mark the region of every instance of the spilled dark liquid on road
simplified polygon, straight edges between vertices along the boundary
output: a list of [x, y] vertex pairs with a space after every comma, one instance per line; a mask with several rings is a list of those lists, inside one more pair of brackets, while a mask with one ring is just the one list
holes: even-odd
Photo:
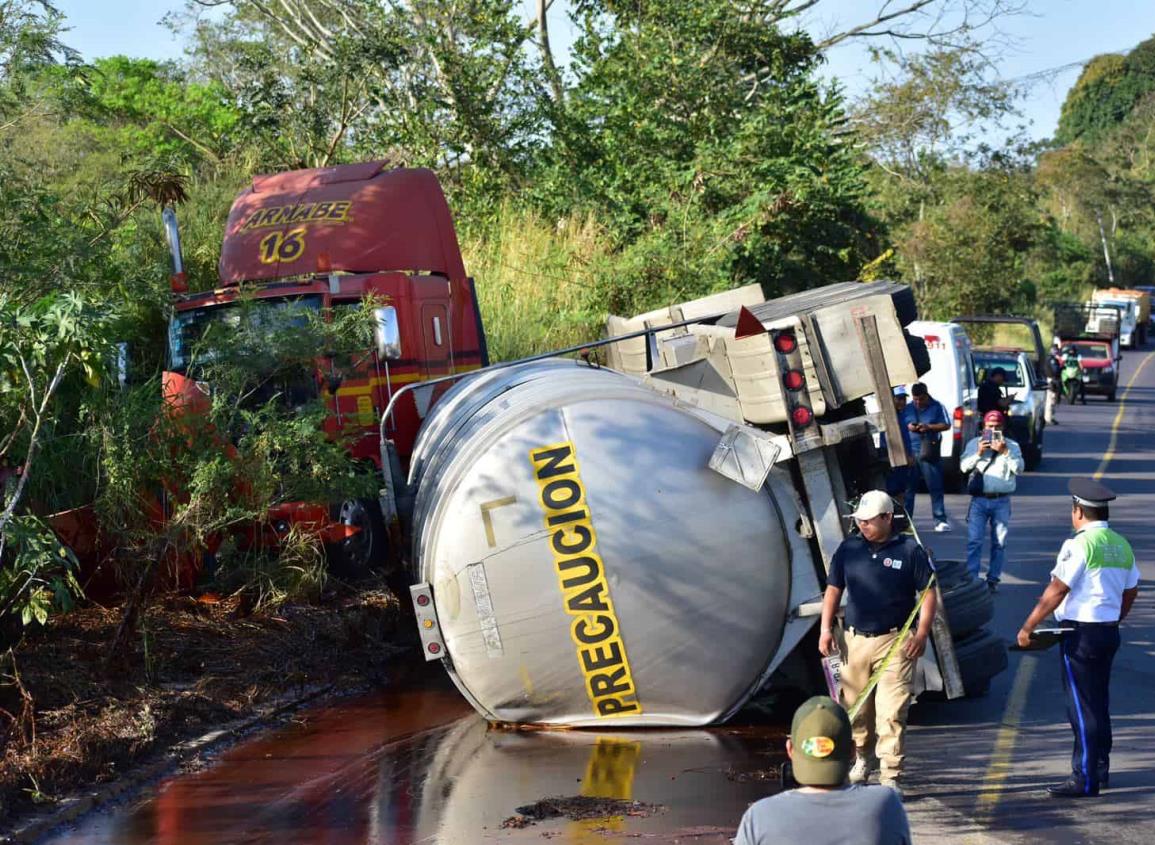
[[[48, 840], [53, 845], [213, 845], [221, 843], [299, 843], [311, 845], [415, 845], [425, 843], [524, 842], [598, 843], [625, 839], [658, 842], [728, 843], [747, 804], [779, 789], [777, 770], [783, 759], [783, 728], [754, 726], [694, 730], [594, 731], [516, 731], [493, 728], [473, 713], [442, 673], [428, 672], [397, 688], [303, 713], [292, 724], [231, 748], [204, 771], [171, 778], [140, 803], [102, 814]], [[564, 815], [536, 819], [543, 807]], [[541, 805], [549, 797], [569, 800]]]

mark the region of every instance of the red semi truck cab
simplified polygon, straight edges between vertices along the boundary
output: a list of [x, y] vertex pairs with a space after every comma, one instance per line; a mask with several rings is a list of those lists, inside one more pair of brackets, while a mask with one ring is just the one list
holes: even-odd
[[[448, 205], [435, 175], [430, 170], [393, 168], [381, 161], [256, 176], [232, 204], [223, 241], [217, 290], [185, 293], [178, 249], [167, 363], [163, 381], [166, 399], [172, 407], [193, 408], [206, 397], [189, 369], [192, 347], [208, 325], [229, 320], [243, 294], [250, 308], [335, 309], [360, 306], [370, 297], [379, 303], [379, 327], [390, 339], [382, 356], [372, 338], [365, 338], [364, 354], [353, 356], [354, 364], [337, 372], [330, 361], [318, 360], [315, 377], [296, 387], [308, 399], [323, 398], [330, 412], [325, 430], [349, 435], [353, 457], [380, 464], [377, 424], [393, 393], [404, 385], [476, 369], [489, 363], [473, 282], [466, 274]], [[352, 539], [356, 533], [381, 525], [374, 501], [281, 505], [269, 520], [283, 529], [291, 521], [315, 525], [325, 539], [376, 544], [373, 538]], [[421, 422], [429, 408], [450, 385], [444, 383], [403, 396], [397, 403], [390, 426], [401, 461], [406, 462]]]

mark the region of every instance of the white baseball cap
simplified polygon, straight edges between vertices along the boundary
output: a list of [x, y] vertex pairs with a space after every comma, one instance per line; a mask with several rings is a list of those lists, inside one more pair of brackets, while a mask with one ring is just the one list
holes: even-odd
[[856, 509], [852, 515], [855, 519], [864, 520], [870, 519], [883, 514], [894, 514], [894, 505], [891, 496], [882, 490], [872, 490], [863, 494]]

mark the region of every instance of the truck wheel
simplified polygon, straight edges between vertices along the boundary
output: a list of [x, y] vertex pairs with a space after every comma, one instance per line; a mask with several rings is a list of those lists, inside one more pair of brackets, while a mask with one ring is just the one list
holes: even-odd
[[986, 583], [979, 579], [968, 578], [952, 587], [944, 589], [942, 593], [943, 602], [952, 637], [964, 637], [981, 628], [992, 620], [994, 611], [993, 601]]
[[1108, 402], [1116, 402], [1116, 391], [1112, 390], [1106, 397]]
[[387, 531], [378, 504], [375, 500], [363, 498], [342, 502], [339, 511], [339, 521], [346, 526], [359, 529], [356, 533], [339, 542], [336, 547], [336, 554], [331, 562], [336, 564], [335, 570], [347, 576], [363, 576], [374, 568], [385, 564], [388, 541]]
[[988, 630], [984, 629], [962, 638], [956, 639], [954, 646], [965, 693], [970, 697], [984, 695], [989, 689], [991, 679], [1006, 669], [1008, 665], [1007, 650], [1001, 639]]
[[938, 584], [943, 591], [956, 587], [963, 582], [971, 579], [966, 567], [966, 560], [952, 559], [935, 559], [934, 563]]

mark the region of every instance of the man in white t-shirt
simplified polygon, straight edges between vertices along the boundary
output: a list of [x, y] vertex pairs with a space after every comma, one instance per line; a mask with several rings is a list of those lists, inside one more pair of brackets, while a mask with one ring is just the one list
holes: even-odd
[[1028, 647], [1032, 630], [1052, 611], [1058, 621], [1074, 627], [1060, 642], [1063, 678], [1074, 741], [1071, 777], [1047, 790], [1053, 796], [1063, 798], [1093, 797], [1109, 784], [1109, 757], [1112, 743], [1108, 693], [1112, 661], [1120, 645], [1119, 623], [1126, 618], [1137, 596], [1140, 574], [1129, 542], [1108, 526], [1109, 502], [1117, 497], [1108, 487], [1089, 479], [1072, 479], [1067, 487], [1072, 496], [1071, 521], [1076, 535], [1062, 544], [1051, 581], [1016, 637], [1020, 646]]

